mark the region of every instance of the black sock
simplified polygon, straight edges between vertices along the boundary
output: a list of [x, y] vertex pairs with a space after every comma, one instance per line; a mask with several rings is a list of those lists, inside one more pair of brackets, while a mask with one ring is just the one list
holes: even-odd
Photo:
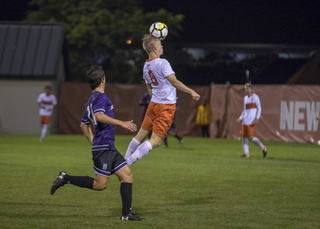
[[164, 140], [164, 145], [167, 146], [168, 146], [167, 139], [167, 137], [165, 137]]
[[93, 187], [94, 178], [86, 176], [75, 176], [65, 175], [64, 178], [68, 183], [84, 188], [87, 188], [92, 189]]
[[176, 137], [179, 141], [183, 138], [181, 137], [177, 134], [173, 137]]
[[121, 183], [120, 189], [120, 193], [121, 195], [123, 208], [122, 209], [122, 215], [128, 215], [130, 213], [132, 201], [132, 183]]

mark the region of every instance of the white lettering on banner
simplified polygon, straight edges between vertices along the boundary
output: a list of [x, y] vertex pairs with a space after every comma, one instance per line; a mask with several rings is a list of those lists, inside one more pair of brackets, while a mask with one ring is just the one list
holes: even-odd
[[286, 128], [286, 123], [288, 126], [288, 130], [292, 130], [293, 128], [293, 114], [294, 102], [292, 101], [289, 102], [290, 105], [289, 106], [290, 111], [289, 112], [288, 107], [286, 101], [281, 101], [280, 121], [280, 130], [285, 130]]
[[[316, 118], [318, 113], [315, 108], [315, 102], [311, 102], [311, 105], [310, 102], [307, 102], [306, 105], [307, 122], [307, 129], [308, 131], [312, 131], [312, 129], [313, 129], [315, 133], [318, 129], [318, 126], [319, 122]], [[317, 106], [320, 106], [320, 102], [317, 102]]]
[[304, 113], [299, 111], [301, 110], [299, 109], [305, 108], [305, 102], [301, 101], [295, 101], [295, 106], [294, 123], [294, 130], [303, 131], [305, 130], [305, 125], [304, 123], [300, 123], [300, 119], [302, 121], [304, 121]]
[[[317, 114], [315, 107], [315, 102], [305, 101], [289, 101], [289, 107], [288, 107], [287, 101], [281, 101], [280, 122], [280, 130], [285, 130], [287, 125], [287, 130], [302, 131], [306, 131], [304, 130], [310, 131], [317, 132], [318, 128], [319, 122], [316, 118]], [[316, 105], [317, 107], [320, 106], [320, 102], [317, 102]]]

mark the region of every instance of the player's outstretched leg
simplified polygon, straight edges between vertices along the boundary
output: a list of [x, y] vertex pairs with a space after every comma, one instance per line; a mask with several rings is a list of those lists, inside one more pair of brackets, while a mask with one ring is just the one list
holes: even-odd
[[148, 154], [153, 148], [149, 141], [144, 141], [146, 142], [142, 143], [132, 155], [126, 159], [128, 165], [131, 166], [132, 164], [133, 163], [139, 160]]
[[62, 171], [58, 174], [58, 175], [56, 180], [53, 182], [51, 190], [51, 195], [53, 195], [58, 188], [64, 186], [67, 182], [64, 178], [67, 174], [66, 172]]
[[141, 142], [137, 140], [134, 138], [133, 138], [129, 145], [127, 150], [126, 152], [125, 159], [126, 159], [132, 155], [134, 153], [141, 143]]

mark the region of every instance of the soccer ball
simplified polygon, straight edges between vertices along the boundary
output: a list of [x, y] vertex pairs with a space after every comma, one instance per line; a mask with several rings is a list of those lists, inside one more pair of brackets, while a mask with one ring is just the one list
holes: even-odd
[[161, 40], [163, 40], [167, 37], [168, 33], [168, 28], [164, 23], [158, 22], [156, 22], [152, 24], [149, 30], [150, 34], [151, 34], [155, 37]]

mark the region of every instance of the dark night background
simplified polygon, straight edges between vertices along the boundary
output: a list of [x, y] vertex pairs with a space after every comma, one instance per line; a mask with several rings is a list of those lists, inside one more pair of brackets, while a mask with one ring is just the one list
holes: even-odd
[[305, 44], [320, 44], [319, 34], [320, 35], [319, 19], [320, 9], [320, 1], [299, 1], [295, 0], [289, 1], [285, 1], [281, 0], [277, 1], [222, 0], [214, 1], [188, 1], [152, 1], [152, 5], [147, 4], [148, 1], [144, 1], [146, 9], [153, 10], [165, 5], [166, 9], [172, 12], [185, 14], [185, 19], [184, 26], [195, 33], [184, 33], [180, 39], [189, 42], [206, 42], [229, 43], [250, 43]]
[[[180, 33], [179, 42], [185, 44], [218, 43], [239, 43], [248, 44], [252, 43], [275, 44], [304, 45], [309, 45], [320, 46], [320, 26], [319, 22], [320, 6], [320, 1], [300, 1], [296, 0], [286, 1], [282, 0], [278, 1], [228, 0], [194, 1], [189, 0], [179, 1], [166, 0], [156, 1], [144, 0], [139, 3], [145, 12], [155, 11], [162, 7], [174, 14], [183, 14], [185, 18], [182, 24], [184, 31]], [[294, 73], [307, 60], [298, 60], [290, 62], [281, 60], [275, 64], [281, 66], [278, 72], [271, 71], [276, 67], [272, 66], [268, 69], [265, 69], [265, 74], [273, 75], [274, 79], [269, 76], [267, 80], [262, 73], [253, 83], [284, 83], [286, 79]], [[2, 0], [0, 3], [0, 20], [7, 21], [19, 21], [24, 19], [26, 11], [31, 9], [27, 0]], [[193, 74], [215, 75], [214, 81], [218, 83], [224, 83], [228, 80], [221, 75], [225, 68], [218, 69], [198, 68]], [[213, 80], [203, 76], [203, 81], [198, 84], [208, 84]], [[239, 81], [235, 78], [230, 78], [231, 83], [243, 83], [243, 80]], [[186, 78], [182, 80], [187, 84], [192, 84], [192, 80]]]
[[[185, 29], [179, 38], [181, 42], [197, 42], [232, 43], [266, 43], [289, 44], [320, 44], [320, 28], [319, 24], [320, 2], [315, 0], [309, 1], [294, 0], [288, 1], [281, 0], [277, 1], [229, 0], [215, 0], [207, 1], [201, 0], [197, 1], [191, 0], [178, 1], [166, 0], [157, 1], [142, 0], [140, 6], [146, 11], [155, 11], [160, 8], [164, 8], [175, 14], [182, 14], [186, 16], [183, 25]], [[28, 5], [29, 0], [2, 0], [0, 3], [0, 20], [19, 21], [24, 19], [26, 10], [30, 9]]]

